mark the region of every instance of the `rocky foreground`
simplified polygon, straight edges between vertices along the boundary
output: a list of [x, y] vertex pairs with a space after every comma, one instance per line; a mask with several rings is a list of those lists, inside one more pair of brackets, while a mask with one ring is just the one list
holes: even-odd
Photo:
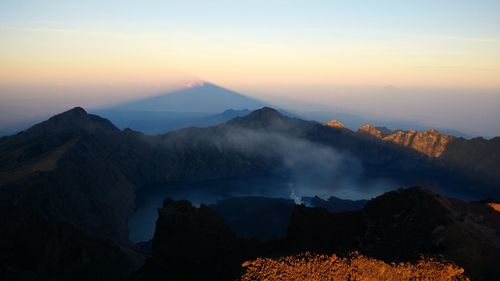
[[215, 211], [206, 206], [195, 207], [188, 201], [165, 200], [163, 207], [158, 210], [159, 214], [151, 254], [137, 276], [137, 281], [186, 280], [268, 280], [469, 280], [498, 280], [500, 259], [500, 215], [489, 202], [467, 202], [442, 196], [420, 187], [413, 187], [389, 192], [367, 202], [361, 210], [331, 213], [321, 208], [312, 208], [302, 205], [294, 207], [285, 236], [271, 241], [260, 241], [238, 237], [226, 224], [223, 218]]
[[388, 281], [413, 280], [417, 281], [446, 280], [470, 280], [464, 274], [464, 270], [457, 266], [447, 262], [430, 259], [421, 259], [415, 263], [393, 263], [389, 264], [379, 260], [371, 258], [355, 253], [348, 257], [343, 258], [335, 255], [317, 255], [309, 253], [299, 255], [284, 257], [275, 259], [269, 258], [260, 258], [253, 261], [248, 261], [243, 264], [246, 270], [240, 281], [263, 280], [273, 281], [282, 280], [386, 280]]

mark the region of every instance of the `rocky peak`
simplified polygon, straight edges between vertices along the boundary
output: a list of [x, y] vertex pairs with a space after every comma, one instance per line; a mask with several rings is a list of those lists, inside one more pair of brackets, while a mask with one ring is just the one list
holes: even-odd
[[98, 131], [103, 132], [119, 132], [119, 129], [117, 128], [108, 120], [95, 115], [89, 114], [81, 107], [76, 107], [74, 108], [54, 116], [47, 120], [30, 128], [25, 132], [30, 136], [47, 133], [74, 132], [80, 132], [93, 133]]
[[221, 113], [224, 114], [231, 114], [237, 112], [235, 109], [231, 108], [229, 109], [228, 109]]
[[254, 111], [248, 116], [251, 118], [268, 118], [266, 119], [273, 118], [279, 118], [284, 117], [280, 112], [275, 109], [268, 107], [264, 107], [262, 108]]
[[240, 126], [253, 129], [258, 129], [274, 127], [282, 128], [290, 125], [291, 118], [285, 116], [278, 111], [272, 108], [268, 107], [263, 107], [263, 108], [256, 110], [245, 116], [235, 118], [229, 121], [228, 124], [233, 125]]
[[500, 204], [498, 203], [488, 203], [489, 208], [490, 207], [497, 212], [500, 213]]
[[378, 138], [382, 138], [393, 133], [393, 131], [392, 131], [386, 127], [382, 126], [376, 126], [369, 124], [365, 124], [358, 129], [358, 132], [365, 133], [373, 136]]
[[145, 280], [233, 280], [238, 273], [242, 258], [239, 257], [238, 241], [235, 235], [225, 224], [223, 218], [214, 211], [203, 204], [198, 208], [192, 206], [190, 202], [185, 200], [177, 201], [166, 199], [162, 208], [158, 210], [159, 216], [153, 241], [153, 248], [152, 255], [145, 264]]
[[395, 132], [391, 130], [384, 126], [377, 126], [376, 129], [382, 133], [380, 134], [384, 137], [389, 135]]
[[394, 132], [384, 127], [376, 127], [369, 124], [361, 126], [358, 130], [358, 132], [371, 135], [377, 138], [411, 148], [424, 154], [430, 157], [439, 157], [445, 150], [447, 145], [454, 137], [440, 133], [438, 130], [432, 129], [423, 132], [412, 130], [405, 130], [407, 131], [399, 130]]
[[426, 131], [422, 132], [412, 130], [402, 131], [398, 131], [394, 133], [387, 136], [383, 137], [384, 140], [388, 141], [412, 148], [428, 156], [433, 157], [439, 157], [445, 151], [447, 144], [455, 138], [453, 136], [445, 135], [434, 129], [431, 129]]
[[228, 109], [221, 113], [220, 114], [220, 115], [233, 116], [243, 116], [250, 113], [251, 111], [247, 109], [243, 109], [239, 110], [234, 109], [230, 108], [232, 109]]
[[345, 128], [344, 124], [337, 120], [332, 120], [325, 122], [324, 125], [329, 127], [338, 128]]
[[379, 130], [374, 126], [370, 124], [366, 124], [362, 126], [358, 129], [358, 132], [365, 133], [373, 136], [378, 138], [382, 138], [382, 132]]

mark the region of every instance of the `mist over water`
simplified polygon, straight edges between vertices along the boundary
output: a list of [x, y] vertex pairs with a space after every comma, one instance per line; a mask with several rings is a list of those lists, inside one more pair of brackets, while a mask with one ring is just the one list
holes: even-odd
[[400, 187], [397, 182], [382, 178], [366, 178], [361, 162], [349, 154], [325, 145], [319, 144], [286, 134], [287, 126], [279, 123], [273, 124], [273, 130], [252, 130], [232, 127], [224, 132], [205, 136], [204, 143], [209, 143], [217, 146], [220, 151], [228, 150], [237, 154], [244, 155], [250, 159], [256, 159], [272, 163], [276, 160], [281, 164], [276, 167], [276, 171], [271, 175], [257, 177], [253, 176], [229, 179], [190, 181], [145, 186], [137, 190], [137, 209], [129, 224], [131, 242], [145, 241], [152, 238], [157, 217], [157, 208], [161, 207], [165, 198], [169, 197], [177, 200], [184, 199], [191, 201], [194, 205], [207, 204], [213, 204], [220, 200], [232, 197], [249, 196], [258, 196], [291, 199], [297, 204], [301, 204], [303, 196], [318, 196], [326, 199], [333, 196], [343, 199], [357, 200], [362, 199], [370, 199], [390, 190]]

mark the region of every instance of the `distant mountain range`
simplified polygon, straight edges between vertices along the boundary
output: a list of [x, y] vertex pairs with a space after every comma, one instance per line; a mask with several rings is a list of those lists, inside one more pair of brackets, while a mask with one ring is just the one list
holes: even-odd
[[[187, 128], [154, 137], [130, 130], [121, 131], [107, 120], [87, 113], [82, 108], [76, 108], [51, 118], [17, 135], [0, 138], [0, 190], [2, 202], [37, 208], [89, 229], [99, 229], [99, 234], [121, 240], [127, 240], [126, 222], [134, 208], [134, 192], [146, 183], [167, 183], [173, 181], [239, 177], [261, 175], [277, 175], [290, 178], [298, 183], [329, 185], [337, 179], [361, 181], [372, 178], [388, 178], [400, 184], [421, 184], [455, 194], [476, 197], [487, 196], [498, 197], [498, 162], [498, 139], [488, 140], [477, 139], [471, 140], [457, 139], [452, 145], [454, 153], [445, 151], [442, 157], [432, 158], [412, 149], [342, 128], [332, 128], [319, 123], [287, 117], [272, 108], [263, 108], [243, 117], [237, 117], [225, 123], [210, 128]], [[82, 215], [80, 210], [87, 209], [95, 213]], [[90, 204], [96, 207], [89, 209]]]
[[[187, 127], [209, 127], [227, 121], [235, 117], [246, 115], [253, 110], [267, 106], [276, 107], [268, 103], [208, 82], [196, 81], [187, 84], [184, 88], [171, 92], [152, 97], [129, 101], [121, 104], [107, 107], [90, 109], [89, 112], [111, 120], [120, 129], [128, 128], [152, 135], [165, 133], [174, 130]], [[369, 118], [354, 114], [337, 112], [338, 108], [334, 112], [318, 111], [307, 111], [284, 109], [278, 109], [282, 114], [303, 119], [324, 122], [334, 119], [341, 120], [345, 126], [353, 130], [365, 124], [370, 123], [387, 126], [393, 130], [403, 129], [410, 130], [427, 130], [428, 126], [413, 121], [382, 118], [377, 119]], [[4, 129], [0, 132], [0, 136], [16, 133], [44, 119], [40, 118], [36, 120], [27, 120]], [[445, 128], [436, 128], [444, 133], [460, 137], [471, 138], [468, 134], [458, 131]]]
[[[491, 140], [455, 138], [447, 143], [440, 155], [430, 157], [412, 147], [379, 138], [365, 132], [357, 132], [338, 126], [330, 126], [287, 116], [271, 108], [265, 107], [214, 126], [203, 128], [186, 128], [155, 136], [149, 136], [129, 129], [121, 130], [106, 119], [87, 113], [83, 108], [76, 108], [60, 114], [15, 135], [0, 138], [0, 207], [7, 213], [18, 214], [34, 233], [38, 231], [55, 239], [53, 243], [60, 243], [53, 235], [59, 231], [69, 234], [63, 237], [80, 241], [107, 255], [137, 260], [126, 264], [126, 268], [138, 263], [137, 257], [143, 257], [142, 250], [128, 241], [128, 222], [136, 206], [136, 197], [147, 184], [162, 184], [167, 188], [172, 182], [253, 177], [257, 176], [280, 177], [291, 183], [296, 192], [305, 187], [311, 192], [337, 188], [356, 189], [368, 194], [376, 185], [371, 183], [383, 179], [389, 181], [394, 189], [402, 185], [419, 184], [442, 193], [468, 199], [490, 198], [500, 199], [498, 171], [500, 161], [498, 137]], [[50, 229], [39, 228], [47, 220], [53, 225]], [[12, 233], [24, 226], [12, 225]], [[124, 255], [114, 254], [120, 248]], [[78, 254], [81, 249], [76, 247], [73, 253]], [[118, 262], [114, 266], [121, 267], [124, 263]]]
[[[450, 163], [475, 170], [483, 175], [484, 177], [491, 178], [495, 181], [500, 181], [500, 164], [500, 159], [497, 154], [490, 155], [490, 153], [500, 148], [500, 137], [495, 137], [489, 140], [484, 139], [479, 137], [468, 140], [455, 136], [444, 134], [434, 129], [424, 131], [406, 130], [408, 131], [398, 130], [394, 131], [390, 130], [385, 127], [376, 127], [369, 124], [365, 124], [358, 129], [358, 133], [368, 135], [384, 141], [393, 143], [413, 149], [430, 157], [438, 158]], [[341, 122], [337, 120], [331, 120], [324, 125], [337, 128], [345, 128]]]
[[[209, 127], [227, 121], [235, 117], [246, 115], [253, 110], [267, 106], [274, 107], [270, 104], [208, 82], [198, 81], [190, 84], [184, 88], [168, 93], [152, 97], [131, 101], [110, 107], [90, 110], [90, 112], [109, 119], [120, 129], [130, 128], [148, 134], [159, 134], [186, 127]], [[277, 110], [284, 114], [291, 117], [323, 122], [333, 119], [341, 120], [347, 127], [354, 129], [371, 122], [384, 125], [394, 129], [399, 129], [403, 128], [417, 130], [428, 129], [425, 125], [415, 122], [383, 119], [379, 120], [369, 119], [355, 114], [313, 111], [298, 111], [282, 109]], [[439, 129], [443, 132], [457, 136], [470, 138], [467, 134], [455, 130]]]
[[[346, 113], [339, 110], [339, 112], [331, 111], [333, 112], [321, 111], [291, 111], [303, 119], [308, 120], [312, 120], [324, 123], [333, 120], [339, 120], [348, 128], [354, 130], [366, 124], [374, 124], [374, 126], [383, 126], [395, 131], [400, 130], [415, 130], [419, 131], [424, 130], [428, 130], [429, 126], [425, 124], [422, 124], [415, 120], [401, 120], [396, 118], [380, 117], [367, 117], [360, 115], [350, 113]], [[446, 134], [452, 135], [465, 138], [471, 138], [474, 136], [460, 131], [447, 128], [434, 128]]]
[[150, 135], [165, 133], [174, 130], [189, 127], [206, 127], [225, 122], [233, 118], [247, 115], [251, 111], [247, 109], [238, 110], [230, 109], [220, 113], [182, 112], [154, 111], [145, 111], [117, 110], [112, 109], [108, 110], [102, 110], [92, 111], [113, 121], [117, 127], [122, 129], [129, 128], [134, 130], [138, 130], [146, 134], [152, 134]]

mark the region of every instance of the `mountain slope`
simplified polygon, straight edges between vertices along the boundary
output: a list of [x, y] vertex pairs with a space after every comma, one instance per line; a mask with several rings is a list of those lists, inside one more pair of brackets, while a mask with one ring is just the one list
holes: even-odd
[[404, 131], [400, 130], [393, 132], [384, 127], [375, 127], [372, 125], [366, 124], [359, 128], [358, 132], [368, 134], [386, 141], [392, 142], [404, 146], [409, 147], [430, 157], [440, 157], [445, 150], [448, 144], [455, 139], [455, 137], [443, 134], [436, 130], [432, 129], [422, 132], [411, 130]]
[[412, 130], [403, 131], [399, 130], [392, 132], [386, 128], [376, 127], [367, 124], [359, 128], [358, 133], [367, 134], [388, 142], [411, 148], [430, 157], [438, 158], [444, 162], [475, 172], [487, 180], [500, 183], [500, 152], [500, 138], [498, 137], [488, 140], [478, 137], [470, 140], [445, 134], [433, 129], [421, 132]]
[[52, 118], [14, 136], [2, 139], [0, 143], [0, 186], [1, 204], [9, 206], [13, 205], [26, 207], [75, 225], [101, 236], [123, 241], [127, 241], [127, 220], [134, 208], [134, 186], [133, 179], [138, 166], [137, 162], [139, 153], [140, 144], [130, 139], [107, 120], [88, 114], [81, 108], [75, 108]]
[[[332, 177], [351, 181], [355, 179], [361, 181], [372, 178], [383, 178], [390, 179], [402, 185], [418, 184], [450, 192], [456, 196], [473, 196], [480, 199], [486, 196], [498, 197], [500, 191], [494, 187], [498, 183], [482, 177], [474, 169], [434, 159], [409, 148], [363, 135], [343, 128], [332, 128], [313, 121], [308, 121], [287, 117], [272, 108], [263, 108], [243, 117], [239, 117], [217, 126], [205, 128], [187, 128], [153, 138], [151, 142], [155, 143], [152, 176], [153, 182], [167, 182], [173, 180], [223, 178], [277, 174], [282, 176], [310, 180], [308, 184], [314, 183], [318, 186], [318, 180], [322, 180], [331, 185]], [[499, 154], [491, 151], [495, 155]]]
[[[452, 150], [445, 150], [441, 157], [432, 158], [407, 147], [341, 128], [330, 127], [319, 123], [287, 117], [272, 108], [263, 108], [216, 126], [205, 128], [187, 128], [157, 136], [147, 136], [131, 130], [120, 131], [110, 121], [87, 113], [82, 108], [75, 108], [52, 118], [16, 135], [0, 139], [0, 207], [10, 210], [17, 208], [26, 209], [51, 222], [60, 222], [82, 233], [68, 236], [76, 239], [76, 243], [86, 243], [88, 237], [99, 240], [96, 247], [106, 247], [105, 239], [118, 243], [123, 251], [129, 246], [127, 224], [135, 206], [135, 197], [143, 185], [160, 184], [167, 187], [171, 182], [256, 176], [260, 175], [281, 177], [292, 183], [292, 191], [301, 185], [313, 187], [325, 182], [324, 188], [333, 189], [346, 182], [351, 189], [371, 179], [390, 179], [403, 185], [421, 183], [435, 190], [467, 196], [499, 198], [498, 182], [482, 176], [471, 165], [486, 163], [482, 168], [492, 174], [498, 166], [497, 138], [489, 141], [477, 139], [462, 143], [456, 141]], [[498, 232], [496, 218], [482, 205], [466, 204], [460, 201], [444, 199], [419, 191], [400, 194], [396, 192], [366, 204], [364, 211], [344, 213], [333, 215], [324, 210], [315, 210], [313, 216], [301, 215], [301, 208], [296, 209], [296, 228], [291, 228], [287, 239], [301, 238], [293, 243], [293, 249], [308, 248], [330, 249], [333, 245], [343, 250], [362, 245], [364, 251], [387, 258], [409, 257], [419, 252], [435, 253], [435, 237], [444, 239], [444, 253], [463, 264], [466, 269], [480, 270], [482, 266], [490, 268], [490, 260], [497, 263], [498, 257], [489, 249], [497, 249]], [[236, 240], [235, 249], [251, 250], [248, 259], [255, 255], [251, 242], [240, 243], [218, 219], [214, 217], [215, 229], [224, 228], [229, 239]], [[49, 236], [68, 231], [64, 225], [47, 231]], [[213, 212], [202, 211], [198, 221], [213, 217]], [[321, 226], [321, 234], [300, 233]], [[49, 251], [47, 259], [55, 259], [53, 264], [58, 264], [58, 255]], [[452, 161], [471, 160], [460, 166], [445, 157], [457, 157]], [[342, 233], [337, 227], [325, 228], [328, 223], [342, 226]], [[219, 241], [215, 249], [225, 249], [224, 242]], [[301, 226], [301, 216], [309, 226], [304, 230]], [[456, 242], [463, 246], [455, 251], [451, 245]], [[464, 261], [464, 254], [470, 254], [474, 257]], [[27, 220], [26, 229], [36, 223]], [[388, 248], [395, 249], [393, 256], [389, 256]], [[372, 187], [368, 185], [362, 192], [368, 193]], [[201, 229], [213, 234], [211, 228]], [[416, 241], [409, 247], [407, 241]], [[186, 210], [181, 203], [181, 213]], [[204, 256], [210, 261], [213, 256]]]
[[[146, 136], [130, 130], [120, 131], [107, 120], [88, 114], [80, 107], [56, 116], [17, 135], [0, 139], [0, 204], [9, 206], [14, 205], [26, 206], [114, 240], [127, 241], [127, 221], [134, 209], [135, 193], [144, 184], [166, 184], [172, 181], [217, 179], [254, 176], [258, 175], [278, 176], [300, 185], [317, 186], [333, 190], [344, 181], [360, 185], [370, 179], [387, 178], [402, 185], [421, 184], [452, 194], [466, 196], [498, 198], [499, 191], [495, 187], [496, 182], [478, 176], [466, 166], [448, 165], [410, 149], [374, 138], [366, 137], [342, 128], [332, 128], [319, 123], [286, 117], [274, 109], [264, 108], [219, 125], [207, 128], [188, 128], [157, 136]], [[498, 165], [497, 154], [486, 146], [483, 153], [488, 154], [491, 167]], [[467, 152], [461, 151], [467, 158]]]

